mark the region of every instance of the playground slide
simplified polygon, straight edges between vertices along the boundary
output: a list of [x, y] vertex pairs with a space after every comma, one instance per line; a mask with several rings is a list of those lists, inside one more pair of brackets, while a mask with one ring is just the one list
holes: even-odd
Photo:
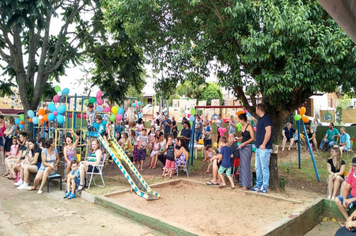
[[113, 161], [117, 164], [119, 168], [122, 172], [127, 180], [131, 185], [132, 189], [140, 196], [148, 200], [154, 200], [159, 199], [160, 195], [156, 192], [152, 190], [143, 178], [134, 165], [130, 160], [125, 153], [121, 148], [115, 139], [110, 141], [111, 146], [110, 147], [106, 141], [98, 134], [97, 136], [102, 144], [107, 150], [113, 159]]

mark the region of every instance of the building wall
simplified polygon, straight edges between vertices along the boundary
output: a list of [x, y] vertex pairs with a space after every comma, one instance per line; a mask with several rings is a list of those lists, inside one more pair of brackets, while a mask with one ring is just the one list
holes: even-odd
[[334, 91], [333, 93], [329, 93], [327, 94], [328, 104], [329, 107], [332, 108], [336, 109], [337, 105], [337, 102], [338, 98], [336, 93]]

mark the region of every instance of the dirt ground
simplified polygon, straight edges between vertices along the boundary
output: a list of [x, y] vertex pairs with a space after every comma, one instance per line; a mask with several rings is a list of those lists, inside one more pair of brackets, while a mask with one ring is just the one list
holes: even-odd
[[[127, 205], [142, 213], [146, 212], [180, 224], [192, 228], [196, 231], [211, 235], [261, 235], [265, 233], [268, 225], [282, 218], [288, 217], [293, 210], [302, 205], [288, 201], [269, 198], [256, 195], [247, 195], [246, 193], [228, 188], [220, 189], [217, 187], [206, 186], [198, 184], [180, 182], [176, 184], [157, 188], [156, 189], [161, 195], [161, 199], [157, 201], [147, 201], [142, 198], [138, 198], [133, 201], [131, 193], [116, 195], [111, 197], [121, 205]], [[258, 227], [254, 227], [257, 223]]]

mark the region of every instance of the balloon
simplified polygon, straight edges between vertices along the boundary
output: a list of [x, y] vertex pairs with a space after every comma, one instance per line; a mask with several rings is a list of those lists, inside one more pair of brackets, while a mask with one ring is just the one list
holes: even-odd
[[62, 91], [62, 95], [68, 95], [70, 91], [68, 88], [64, 88]]
[[254, 121], [253, 120], [250, 122], [253, 127], [254, 125]]
[[226, 132], [226, 128], [222, 128], [222, 132]]
[[256, 126], [255, 128], [254, 126], [253, 129], [256, 133], [257, 129]]
[[38, 117], [33, 117], [32, 120], [33, 124], [36, 124], [37, 125], [39, 121]]
[[32, 118], [29, 118], [29, 122], [32, 123]]
[[43, 118], [42, 114], [41, 116], [40, 114], [38, 117], [39, 120], [42, 120]]
[[135, 100], [135, 104], [137, 104], [137, 102], [139, 101]]
[[60, 92], [61, 90], [60, 86], [57, 85], [57, 87], [56, 85], [54, 89], [56, 93]]
[[134, 103], [133, 102], [132, 107], [136, 107], [136, 104]]
[[190, 111], [190, 113], [193, 117], [194, 116], [196, 112], [194, 108], [193, 107]]
[[21, 121], [21, 119], [17, 118], [15, 119], [15, 123], [19, 125]]
[[56, 107], [54, 103], [49, 103], [48, 105], [48, 109], [52, 112], [56, 111]]
[[190, 120], [190, 126], [194, 125], [193, 124], [192, 120], [191, 122]]
[[256, 147], [253, 147], [252, 150], [254, 152], [256, 152]]
[[20, 120], [23, 121], [24, 121], [25, 117], [25, 115], [23, 114], [20, 115]]
[[[112, 113], [116, 115], [118, 111], [117, 107], [115, 105], [114, 108], [113, 106], [111, 110], [112, 112]], [[115, 120], [115, 119], [114, 118], [114, 120]]]
[[243, 112], [247, 114], [247, 112], [248, 112], [246, 108], [243, 108]]
[[238, 123], [236, 126], [238, 130], [238, 132], [241, 132], [241, 125], [242, 127], [241, 123]]
[[103, 112], [109, 113], [110, 111], [110, 107], [105, 107], [103, 110]]
[[57, 110], [56, 112], [55, 110], [53, 113], [54, 116], [57, 116], [58, 114]]
[[57, 94], [59, 97], [62, 96], [62, 92], [58, 92]]
[[102, 105], [103, 104], [103, 100], [99, 98], [96, 98], [96, 101], [98, 105]]
[[41, 116], [45, 115], [45, 109], [44, 108], [40, 108], [38, 112], [38, 115], [43, 115]]
[[189, 120], [193, 122], [195, 121], [195, 117], [194, 116], [190, 116]]
[[21, 130], [24, 129], [24, 125], [19, 125], [19, 127]]
[[237, 145], [240, 146], [241, 144], [241, 142], [237, 142]]
[[304, 123], [308, 123], [309, 122], [309, 118], [307, 116], [303, 116], [302, 119], [302, 120]]
[[92, 97], [89, 99], [89, 103], [93, 103], [93, 105], [96, 101], [96, 98]]
[[301, 119], [301, 115], [297, 114], [294, 116], [294, 120], [297, 121]]
[[66, 109], [66, 106], [64, 105], [60, 105], [57, 110], [58, 114], [62, 114], [65, 113]]
[[[96, 109], [97, 112], [102, 112], [103, 110], [104, 109], [100, 106], [97, 106]], [[98, 102], [98, 104], [99, 104], [99, 103]]]
[[55, 119], [55, 115], [52, 113], [51, 112], [48, 116], [48, 120], [50, 121], [54, 121]]
[[240, 114], [244, 114], [244, 112], [242, 111], [238, 111], [237, 114], [238, 117]]
[[[96, 98], [100, 98], [103, 94], [104, 93], [100, 90], [99, 90], [96, 95]], [[99, 105], [100, 105], [100, 104], [99, 103]]]
[[33, 111], [31, 110], [30, 109], [27, 113], [28, 117], [33, 118], [35, 115]]
[[306, 110], [305, 106], [304, 108], [303, 106], [300, 110], [300, 115], [303, 116], [305, 114]]
[[53, 102], [59, 102], [60, 100], [60, 96], [56, 95], [53, 97]]
[[110, 121], [113, 122], [115, 121], [116, 117], [115, 113], [114, 115], [113, 113], [110, 117]]
[[60, 124], [63, 124], [64, 122], [64, 116], [59, 114], [58, 116], [57, 114], [56, 120], [57, 118], [57, 122]]
[[187, 114], [187, 118], [190, 118], [191, 116], [191, 114]]
[[48, 122], [48, 115], [44, 115], [43, 118], [44, 121], [47, 122]]
[[40, 120], [40, 124], [43, 125], [44, 125], [45, 121], [44, 120]]
[[123, 115], [124, 113], [124, 109], [122, 108], [121, 107], [118, 111], [119, 114]]
[[247, 111], [247, 116], [250, 117], [252, 117], [252, 115], [248, 112]]
[[122, 115], [118, 113], [116, 116], [116, 119], [117, 121], [121, 121], [122, 119]]
[[21, 120], [20, 123], [20, 125], [23, 125], [25, 122]]
[[141, 102], [138, 102], [137, 105], [140, 106], [141, 104]]
[[136, 109], [140, 108], [138, 107], [140, 106], [136, 105]]

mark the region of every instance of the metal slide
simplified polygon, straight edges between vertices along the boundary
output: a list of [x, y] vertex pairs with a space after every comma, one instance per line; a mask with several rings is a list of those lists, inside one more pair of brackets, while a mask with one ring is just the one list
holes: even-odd
[[140, 196], [148, 200], [155, 200], [159, 199], [160, 195], [156, 192], [151, 189], [142, 176], [138, 171], [135, 166], [130, 160], [125, 153], [121, 148], [115, 139], [110, 140], [111, 147], [99, 134], [93, 134], [93, 132], [90, 132], [89, 136], [96, 136], [105, 148], [109, 153], [113, 159], [113, 160], [117, 165], [124, 175], [126, 179], [130, 184], [133, 190]]

